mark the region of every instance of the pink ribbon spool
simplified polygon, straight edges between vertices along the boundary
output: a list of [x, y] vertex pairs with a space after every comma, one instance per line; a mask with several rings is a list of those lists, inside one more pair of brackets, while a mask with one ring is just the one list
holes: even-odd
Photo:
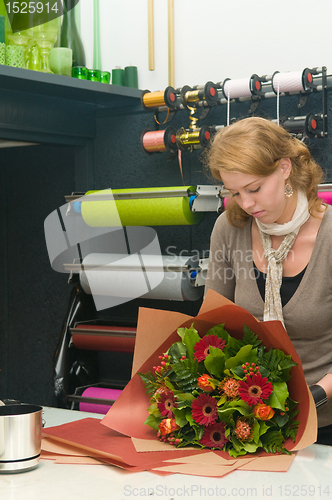
[[165, 130], [160, 130], [156, 131], [150, 131], [145, 133], [143, 137], [143, 148], [148, 152], [163, 152], [167, 151], [167, 149], [164, 142], [164, 138]]

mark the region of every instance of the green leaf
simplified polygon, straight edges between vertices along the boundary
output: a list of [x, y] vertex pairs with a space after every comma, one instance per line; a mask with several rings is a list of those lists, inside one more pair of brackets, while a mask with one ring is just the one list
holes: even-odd
[[287, 382], [290, 378], [290, 369], [298, 364], [291, 360], [291, 355], [287, 355], [283, 352], [277, 349], [271, 349], [266, 353], [259, 360], [259, 365], [265, 367], [269, 372], [269, 379], [271, 382], [276, 381], [282, 381]]
[[256, 333], [255, 333], [248, 327], [244, 324], [244, 328], [243, 326], [244, 332], [243, 343], [252, 345], [254, 347], [258, 347], [261, 343], [262, 341], [258, 339], [258, 337]]
[[196, 329], [195, 329], [192, 324], [191, 326], [188, 330], [186, 327], [185, 332], [183, 338], [183, 342], [185, 345], [187, 349], [187, 354], [189, 359], [192, 360], [194, 355], [194, 348], [195, 344], [201, 340], [201, 338], [198, 333]]
[[148, 425], [153, 428], [153, 429], [158, 430], [158, 427], [161, 421], [160, 417], [158, 418], [151, 414], [150, 414], [145, 421], [144, 424]]
[[226, 403], [223, 408], [218, 408], [218, 415], [224, 422], [227, 417], [235, 412], [237, 412], [244, 416], [249, 416], [252, 412], [252, 410], [250, 406], [245, 402], [241, 400], [237, 400], [239, 401], [231, 401]]
[[273, 390], [271, 394], [268, 399], [268, 404], [273, 408], [277, 408], [283, 411], [285, 411], [285, 403], [289, 395], [288, 388], [286, 382], [274, 382], [273, 385]]
[[224, 366], [224, 362], [225, 354], [220, 349], [210, 345], [209, 349], [209, 353], [205, 360], [204, 361], [204, 365], [210, 374], [220, 379], [223, 372]]
[[260, 425], [259, 434], [261, 436], [267, 432], [270, 428], [270, 426], [265, 422], [267, 421], [259, 421], [259, 427]]
[[186, 413], [186, 408], [178, 409], [180, 408], [173, 408], [173, 412], [176, 423], [182, 428], [183, 427], [187, 424]]
[[254, 453], [256, 450], [257, 452], [258, 447], [261, 446], [261, 443], [256, 443], [252, 441], [250, 442], [244, 442], [243, 445], [243, 449], [248, 453]]
[[228, 369], [234, 368], [239, 365], [242, 365], [244, 360], [250, 353], [252, 349], [252, 345], [246, 345], [242, 347], [241, 347], [237, 354], [234, 356], [230, 358], [225, 361], [225, 368]]
[[196, 360], [192, 359], [192, 360], [187, 359], [182, 361], [178, 360], [171, 364], [171, 366], [174, 371], [174, 378], [170, 377], [174, 385], [175, 381], [179, 389], [181, 389], [181, 392], [190, 392], [195, 389], [197, 389], [197, 378], [200, 374], [200, 368]]
[[180, 341], [173, 344], [168, 351], [168, 353], [171, 357], [173, 359], [179, 359], [183, 356], [187, 356], [187, 351], [185, 345], [181, 342]]
[[189, 402], [191, 403], [195, 398], [193, 394], [191, 393], [175, 392], [176, 397], [177, 401], [182, 401]]
[[224, 328], [224, 324], [218, 324], [220, 325], [216, 325], [209, 330], [206, 334], [207, 335], [215, 335], [219, 338], [221, 338], [227, 343], [229, 342], [230, 336], [226, 330]]

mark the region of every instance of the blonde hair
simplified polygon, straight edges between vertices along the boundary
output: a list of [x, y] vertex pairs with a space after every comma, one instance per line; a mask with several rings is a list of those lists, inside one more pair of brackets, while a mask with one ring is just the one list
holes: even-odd
[[[256, 117], [249, 117], [236, 122], [220, 130], [216, 133], [204, 154], [204, 160], [212, 176], [218, 181], [222, 181], [222, 172], [238, 172], [265, 177], [271, 175], [278, 166], [280, 159], [289, 157], [292, 165], [289, 182], [295, 191], [302, 190], [307, 194], [310, 213], [323, 211], [321, 199], [317, 196], [318, 184], [322, 181], [323, 173], [321, 168], [311, 156], [310, 151], [304, 143], [292, 136], [281, 126], [264, 118]], [[227, 202], [227, 215], [231, 224], [237, 227], [242, 227], [250, 216], [241, 209], [233, 198]]]

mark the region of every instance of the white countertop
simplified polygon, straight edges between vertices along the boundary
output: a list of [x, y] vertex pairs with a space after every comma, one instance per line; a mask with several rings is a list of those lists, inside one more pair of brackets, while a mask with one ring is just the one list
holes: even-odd
[[[263, 500], [270, 498], [274, 499], [299, 498], [323, 500], [332, 498], [332, 446], [312, 445], [298, 453], [287, 473], [282, 473], [235, 471], [221, 478], [207, 478], [179, 474], [161, 476], [148, 472], [133, 473], [108, 465], [70, 465], [56, 464], [50, 460], [41, 460], [35, 469], [25, 472], [13, 474], [0, 474], [0, 500], [104, 500], [145, 499], [158, 498], [165, 500], [188, 498], [199, 499], [239, 498]], [[88, 417], [102, 418], [102, 415], [45, 407], [44, 412], [45, 427], [49, 427]]]

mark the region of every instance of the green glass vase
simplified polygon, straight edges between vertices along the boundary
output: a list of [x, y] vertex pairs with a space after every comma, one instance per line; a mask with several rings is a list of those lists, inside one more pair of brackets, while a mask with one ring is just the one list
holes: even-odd
[[60, 45], [62, 47], [66, 47], [72, 49], [73, 55], [73, 61], [72, 66], [86, 66], [86, 59], [84, 47], [76, 24], [74, 2], [73, 0], [64, 0], [63, 2], [64, 12], [61, 30]]

